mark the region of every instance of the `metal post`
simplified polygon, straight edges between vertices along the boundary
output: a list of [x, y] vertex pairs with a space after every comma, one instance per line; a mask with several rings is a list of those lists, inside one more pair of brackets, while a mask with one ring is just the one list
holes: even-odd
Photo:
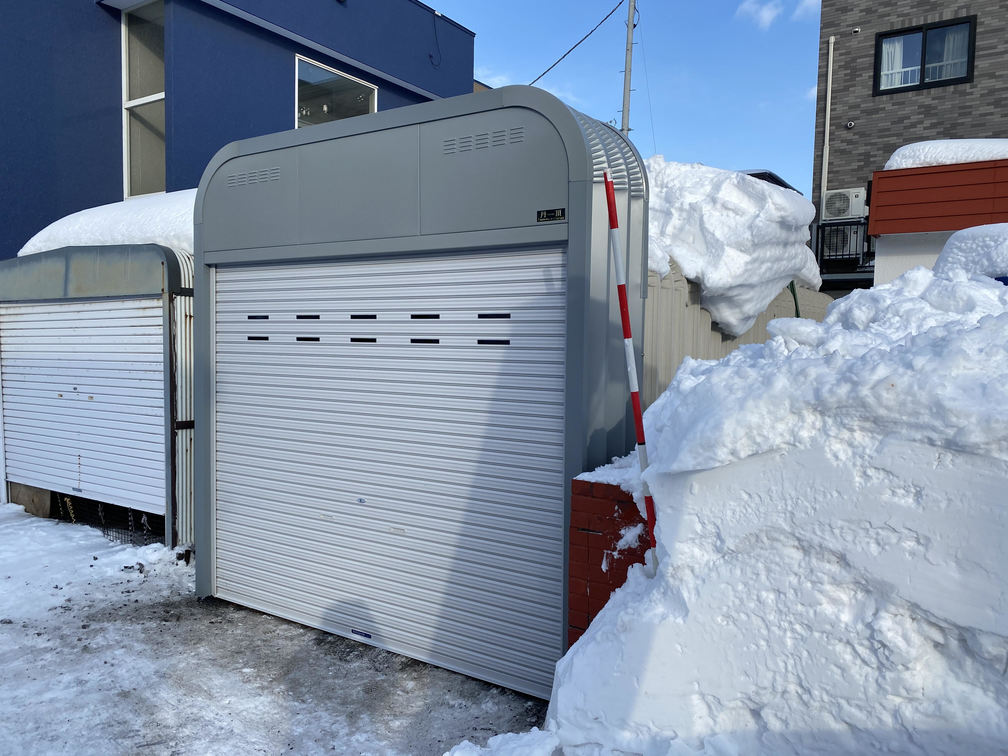
[[626, 279], [618, 225], [618, 217], [615, 199], [614, 186], [606, 170], [604, 177], [610, 229], [609, 236], [609, 246], [612, 253], [622, 325], [626, 362], [636, 433], [637, 450], [641, 474], [650, 547], [654, 549], [656, 545], [655, 533], [656, 517], [654, 502], [648, 484], [642, 478], [648, 464], [642, 413], [628, 304]]
[[[2, 376], [3, 372], [2, 359], [0, 359], [0, 504], [4, 504], [9, 503], [8, 485], [6, 475], [6, 459], [5, 455], [3, 401]], [[2, 353], [2, 348], [0, 348], [0, 353]]]
[[624, 81], [621, 130], [624, 135], [628, 136], [630, 130], [629, 119], [631, 84], [631, 73], [633, 38], [635, 9], [636, 4], [635, 0], [629, 0], [629, 4], [627, 28], [627, 36], [625, 58]]

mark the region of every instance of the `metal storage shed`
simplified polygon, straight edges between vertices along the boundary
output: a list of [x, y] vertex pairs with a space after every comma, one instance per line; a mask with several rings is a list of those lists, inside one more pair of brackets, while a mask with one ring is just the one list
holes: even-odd
[[608, 256], [604, 169], [615, 179], [628, 259], [632, 316], [640, 333], [646, 277], [647, 190], [642, 160], [622, 134], [529, 87], [508, 87], [231, 144], [218, 153], [203, 176], [196, 202], [197, 590], [536, 695], [548, 696], [555, 662], [565, 650], [569, 479], [633, 448], [619, 314]]
[[62, 248], [0, 262], [0, 467], [5, 483], [18, 483], [165, 517], [164, 543], [192, 543], [192, 395], [191, 388], [192, 256], [151, 244]]

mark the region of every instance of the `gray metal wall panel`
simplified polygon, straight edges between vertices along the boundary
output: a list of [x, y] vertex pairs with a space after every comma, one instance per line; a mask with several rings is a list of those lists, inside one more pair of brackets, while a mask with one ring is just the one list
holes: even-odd
[[190, 255], [153, 244], [81, 246], [63, 247], [0, 262], [0, 302], [21, 302], [47, 300], [139, 297], [159, 295], [165, 291], [176, 292], [182, 287], [192, 287], [192, 259]]
[[204, 251], [278, 246], [295, 242], [300, 234], [298, 152], [291, 150], [272, 150], [238, 158], [222, 168], [221, 178], [206, 192], [205, 203], [211, 203], [219, 217], [233, 217], [242, 221], [230, 226], [213, 225], [202, 233], [201, 244]]
[[526, 108], [502, 108], [496, 110], [426, 123], [421, 126], [421, 230], [423, 234], [439, 234], [540, 225], [537, 214], [539, 210], [567, 209], [567, 153], [556, 128], [540, 114]]
[[215, 551], [216, 595], [527, 692], [547, 696], [564, 640], [564, 446], [565, 260], [560, 250], [534, 253], [217, 270], [216, 278]]
[[[420, 212], [418, 126], [395, 129], [363, 134], [356, 138], [353, 151], [334, 151], [325, 143], [306, 144], [298, 153], [299, 241], [303, 244], [417, 235], [420, 231]], [[390, 176], [384, 166], [395, 166], [395, 176]]]

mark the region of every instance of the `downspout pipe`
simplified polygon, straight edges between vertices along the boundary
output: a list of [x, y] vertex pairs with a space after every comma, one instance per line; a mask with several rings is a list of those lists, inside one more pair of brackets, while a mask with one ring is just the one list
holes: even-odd
[[831, 102], [833, 65], [835, 36], [830, 36], [828, 40], [828, 52], [825, 107], [823, 151], [822, 156], [820, 189], [819, 218], [821, 223], [824, 210], [825, 196], [827, 188], [830, 140]]

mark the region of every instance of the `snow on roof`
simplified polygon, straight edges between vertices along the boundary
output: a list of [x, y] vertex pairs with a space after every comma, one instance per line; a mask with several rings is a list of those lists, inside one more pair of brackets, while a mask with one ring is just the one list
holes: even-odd
[[21, 256], [69, 246], [94, 246], [153, 243], [193, 255], [193, 217], [196, 188], [180, 191], [140, 196], [118, 202], [83, 210], [57, 220], [33, 236], [17, 254]]
[[649, 268], [662, 276], [668, 275], [672, 259], [688, 279], [701, 285], [701, 302], [721, 328], [735, 337], [747, 331], [778, 293], [794, 279], [816, 290], [821, 284], [817, 263], [808, 245], [809, 225], [814, 215], [814, 206], [798, 193], [743, 174], [701, 165], [666, 162], [661, 155], [646, 159], [650, 188], [649, 213]]
[[[1008, 285], [954, 268], [948, 275], [917, 267], [885, 286], [856, 291], [832, 304], [824, 321], [774, 320], [767, 343], [741, 347], [720, 361], [686, 360], [668, 389], [644, 414], [650, 466], [645, 474], [657, 503], [658, 563], [634, 568], [587, 631], [558, 664], [546, 730], [490, 741], [487, 753], [516, 754], [579, 746], [587, 752], [732, 753], [987, 752], [1000, 749], [1008, 735], [1008, 680], [1004, 676], [1008, 598], [1002, 540], [1008, 526], [1003, 490], [1008, 477]], [[581, 477], [621, 485], [640, 499], [641, 479], [635, 454]], [[464, 743], [452, 756], [481, 752]], [[994, 238], [977, 229], [965, 238]]]
[[985, 161], [992, 160], [1008, 159], [1008, 139], [950, 139], [923, 141], [903, 146], [896, 150], [885, 164], [884, 170], [890, 170]]
[[972, 227], [955, 232], [947, 241], [933, 268], [936, 274], [950, 276], [957, 270], [970, 275], [975, 274], [994, 278], [1008, 276], [1008, 223], [999, 223]]

